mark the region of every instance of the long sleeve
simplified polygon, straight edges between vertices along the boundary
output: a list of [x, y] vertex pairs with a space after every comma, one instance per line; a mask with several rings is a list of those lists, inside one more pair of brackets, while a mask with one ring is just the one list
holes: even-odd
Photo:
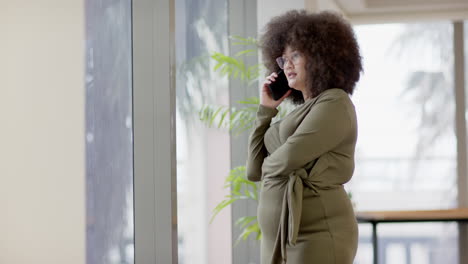
[[323, 154], [335, 148], [351, 131], [351, 121], [346, 102], [344, 97], [327, 97], [319, 99], [309, 112], [293, 134], [275, 151], [265, 158], [261, 169], [264, 177], [268, 177], [280, 175], [287, 175], [293, 171], [303, 167]]
[[262, 174], [261, 168], [264, 160], [267, 155], [267, 151], [264, 142], [264, 136], [267, 129], [269, 128], [272, 118], [277, 115], [278, 111], [276, 108], [272, 108], [261, 105], [260, 104], [256, 114], [256, 119], [254, 122], [253, 130], [249, 137], [248, 144], [248, 152], [246, 166], [246, 172], [247, 178], [251, 181], [260, 181]]

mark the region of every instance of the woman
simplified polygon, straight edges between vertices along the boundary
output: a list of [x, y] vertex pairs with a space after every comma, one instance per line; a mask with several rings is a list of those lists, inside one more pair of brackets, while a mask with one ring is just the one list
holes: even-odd
[[[329, 12], [310, 14], [303, 11], [291, 11], [272, 19], [267, 25], [260, 41], [266, 67], [271, 73], [263, 84], [260, 103], [253, 131], [249, 138], [247, 169], [247, 178], [252, 181], [262, 181], [258, 210], [258, 221], [262, 232], [261, 251], [261, 264], [285, 263], [290, 264], [352, 264], [357, 250], [358, 231], [352, 205], [342, 185], [351, 179], [354, 169], [354, 155], [357, 136], [357, 125], [355, 109], [350, 97], [362, 70], [359, 48], [351, 26], [337, 14]], [[268, 86], [279, 76], [275, 73], [280, 69], [284, 71], [291, 89], [281, 98], [276, 101], [272, 99]], [[270, 125], [272, 118], [279, 112], [276, 108], [286, 98], [298, 106], [280, 121]]]

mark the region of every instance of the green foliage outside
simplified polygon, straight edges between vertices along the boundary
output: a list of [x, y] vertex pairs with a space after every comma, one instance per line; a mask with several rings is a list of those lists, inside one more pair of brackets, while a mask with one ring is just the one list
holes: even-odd
[[[199, 112], [199, 117], [202, 122], [209, 127], [227, 128], [235, 137], [252, 128], [260, 101], [258, 97], [249, 97], [237, 102], [241, 107], [230, 107], [224, 106], [204, 105]], [[221, 76], [227, 76], [232, 79], [237, 79], [243, 81], [248, 87], [256, 84], [264, 69], [261, 64], [247, 65], [244, 61], [245, 56], [257, 56], [258, 46], [257, 40], [253, 38], [244, 38], [237, 36], [230, 37], [233, 45], [241, 45], [247, 47], [233, 56], [230, 56], [217, 52], [211, 54], [210, 58], [217, 62], [212, 70], [216, 72]], [[214, 209], [210, 223], [224, 209], [233, 203], [240, 200], [252, 200], [258, 202], [258, 185], [246, 179], [245, 166], [239, 166], [232, 169], [225, 180], [224, 188], [230, 189], [230, 194], [225, 196], [224, 200], [219, 203]], [[236, 220], [235, 225], [241, 229], [241, 233], [237, 239], [236, 244], [252, 235], [258, 240], [261, 239], [261, 233], [256, 216], [243, 216]], [[287, 111], [285, 108], [278, 107], [279, 112], [276, 118], [281, 118], [285, 116]]]

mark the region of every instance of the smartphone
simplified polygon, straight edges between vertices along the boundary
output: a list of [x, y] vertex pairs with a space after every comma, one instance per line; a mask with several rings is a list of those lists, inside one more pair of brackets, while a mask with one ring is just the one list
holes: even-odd
[[287, 79], [283, 70], [281, 70], [277, 72], [278, 77], [276, 78], [274, 82], [268, 85], [270, 91], [273, 99], [276, 101], [278, 100], [291, 88], [289, 87]]

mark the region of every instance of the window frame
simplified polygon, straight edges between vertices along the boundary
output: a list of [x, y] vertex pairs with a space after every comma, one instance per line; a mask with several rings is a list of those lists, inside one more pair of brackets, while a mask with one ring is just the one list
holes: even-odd
[[135, 263], [176, 264], [178, 260], [177, 239], [177, 200], [176, 177], [176, 164], [175, 85], [175, 5], [174, 0], [132, 0], [132, 39], [133, 61], [133, 116], [134, 138], [134, 223]]
[[[458, 207], [468, 207], [468, 172], [467, 161], [468, 163], [466, 132], [466, 118], [465, 114], [466, 110], [466, 99], [465, 95], [466, 91], [465, 80], [465, 69], [464, 32], [464, 21], [453, 21], [454, 69], [455, 101], [455, 117], [457, 148], [457, 175]], [[468, 252], [461, 250], [468, 247], [468, 223], [458, 223], [459, 249], [459, 263], [468, 263]]]

